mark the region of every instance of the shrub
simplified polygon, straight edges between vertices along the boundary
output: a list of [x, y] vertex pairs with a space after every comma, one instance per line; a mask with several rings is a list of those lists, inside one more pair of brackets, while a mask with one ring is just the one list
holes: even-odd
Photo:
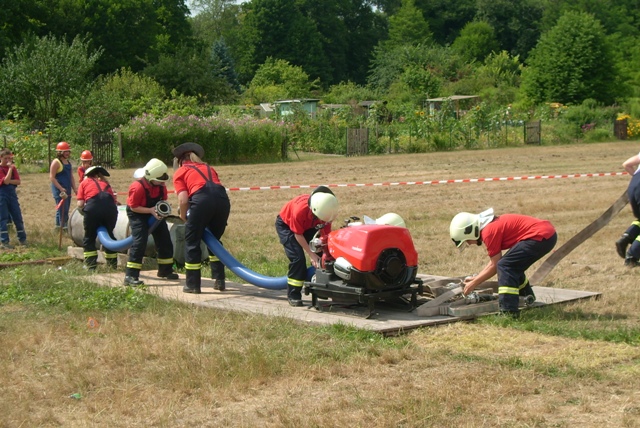
[[122, 134], [122, 142], [125, 159], [130, 159], [136, 164], [144, 163], [149, 157], [156, 157], [168, 162], [171, 158], [172, 148], [185, 142], [196, 142], [204, 147], [207, 161], [218, 164], [244, 162], [273, 161], [281, 158], [283, 145], [287, 142], [288, 127], [284, 124], [267, 119], [258, 120], [246, 117], [241, 119], [224, 119], [214, 116], [206, 117], [169, 115], [162, 118], [149, 113], [133, 118], [127, 125], [119, 127], [116, 131]]

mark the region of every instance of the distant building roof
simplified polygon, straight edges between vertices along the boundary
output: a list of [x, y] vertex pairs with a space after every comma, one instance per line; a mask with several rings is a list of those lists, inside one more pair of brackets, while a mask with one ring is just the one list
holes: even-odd
[[300, 98], [302, 99], [297, 99], [283, 100], [275, 101], [274, 104], [294, 103], [311, 102], [319, 102], [320, 100], [321, 99]]
[[426, 99], [426, 101], [431, 102], [444, 102], [442, 101], [450, 100], [454, 101], [466, 99], [479, 98], [479, 96], [477, 95], [451, 95], [453, 96]]

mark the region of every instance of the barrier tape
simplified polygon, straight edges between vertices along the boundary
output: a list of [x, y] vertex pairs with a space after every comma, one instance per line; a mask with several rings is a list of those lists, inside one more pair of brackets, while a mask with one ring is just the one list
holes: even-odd
[[[547, 179], [581, 178], [598, 177], [608, 177], [628, 175], [628, 172], [613, 172], [611, 173], [594, 173], [572, 174], [550, 175], [521, 176], [505, 177], [479, 178], [456, 179], [442, 180], [420, 181], [383, 182], [375, 183], [366, 183], [358, 184], [354, 183], [338, 184], [322, 184], [330, 188], [367, 187], [395, 186], [414, 185], [431, 185], [444, 184], [467, 183], [532, 180]], [[307, 185], [292, 185], [237, 187], [226, 188], [227, 191], [252, 191], [275, 190], [302, 189], [314, 189], [321, 184], [309, 184]], [[128, 195], [128, 192], [118, 192], [117, 195]], [[175, 193], [175, 190], [168, 190], [168, 193]]]

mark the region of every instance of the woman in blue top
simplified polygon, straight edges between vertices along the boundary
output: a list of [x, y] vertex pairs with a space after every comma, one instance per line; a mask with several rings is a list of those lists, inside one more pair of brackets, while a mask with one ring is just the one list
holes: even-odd
[[71, 200], [71, 191], [77, 194], [77, 189], [70, 160], [71, 150], [68, 142], [59, 142], [56, 147], [57, 157], [52, 162], [50, 166], [49, 176], [51, 183], [51, 189], [57, 208], [55, 220], [56, 228], [61, 227], [66, 230], [69, 216], [69, 212]]

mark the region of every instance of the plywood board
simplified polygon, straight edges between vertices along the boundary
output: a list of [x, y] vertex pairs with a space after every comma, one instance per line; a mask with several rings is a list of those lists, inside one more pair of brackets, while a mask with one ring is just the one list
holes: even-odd
[[[476, 314], [465, 316], [452, 316], [437, 314], [430, 316], [419, 316], [415, 310], [410, 312], [382, 304], [377, 304], [373, 317], [365, 318], [367, 311], [333, 307], [331, 311], [319, 311], [311, 306], [311, 296], [303, 296], [304, 307], [290, 307], [286, 298], [286, 290], [270, 290], [251, 285], [227, 281], [225, 291], [221, 292], [213, 289], [213, 281], [209, 279], [202, 279], [202, 294], [198, 295], [183, 293], [184, 275], [180, 273], [180, 280], [163, 280], [156, 277], [156, 270], [141, 272], [140, 278], [148, 287], [149, 292], [163, 298], [204, 307], [273, 316], [282, 316], [298, 320], [302, 322], [322, 325], [343, 324], [374, 331], [388, 335], [401, 333], [416, 328], [450, 323], [475, 318]], [[600, 296], [599, 293], [538, 287], [534, 287], [539, 306]], [[107, 274], [96, 274], [91, 277], [94, 282], [108, 286], [123, 286], [124, 272]], [[430, 275], [419, 275], [426, 281], [447, 278]]]

